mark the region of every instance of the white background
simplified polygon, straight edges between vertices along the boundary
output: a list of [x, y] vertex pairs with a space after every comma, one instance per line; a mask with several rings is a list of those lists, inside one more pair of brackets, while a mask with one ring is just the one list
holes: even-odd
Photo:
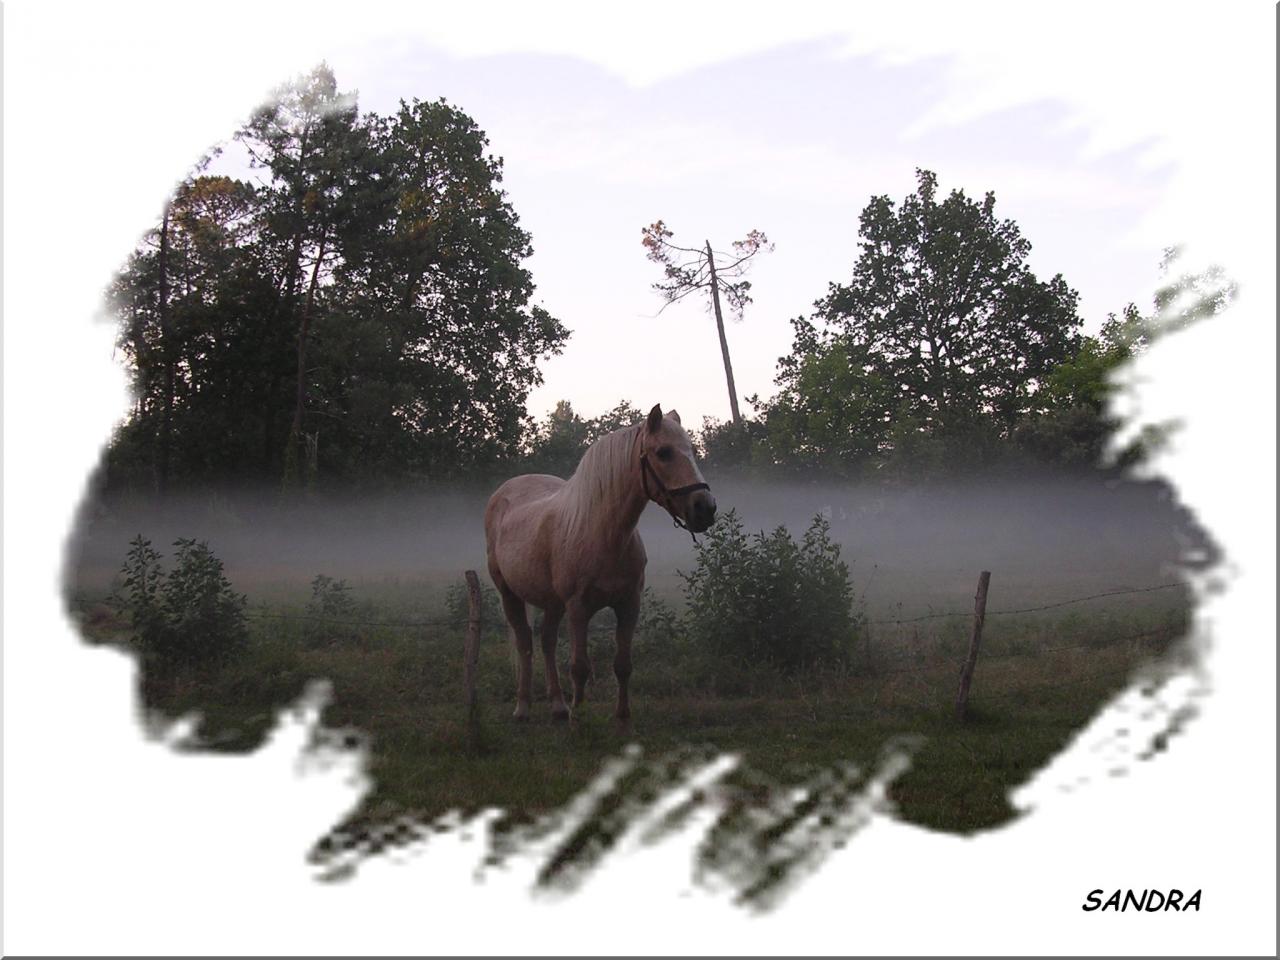
[[[4, 675], [4, 953], [41, 952], [835, 952], [1272, 953], [1275, 949], [1275, 72], [1274, 8], [1266, 3], [1122, 5], [786, 5], [686, 5], [644, 4], [615, 24], [599, 5], [450, 5], [206, 4], [25, 4], [5, 6]], [[1101, 150], [1142, 142], [1177, 167], [1169, 189], [1142, 229], [1149, 242], [1186, 237], [1189, 265], [1220, 261], [1241, 284], [1240, 302], [1225, 317], [1163, 343], [1141, 365], [1143, 411], [1153, 419], [1182, 415], [1189, 423], [1161, 467], [1229, 553], [1230, 592], [1204, 607], [1215, 644], [1209, 663], [1214, 689], [1200, 716], [1160, 759], [1074, 793], [1034, 789], [1035, 815], [971, 841], [882, 821], [864, 833], [780, 913], [755, 922], [686, 885], [687, 853], [674, 846], [634, 856], [606, 871], [579, 897], [551, 905], [527, 899], [521, 869], [472, 887], [468, 877], [481, 846], [455, 834], [409, 864], [372, 863], [353, 885], [312, 882], [300, 852], [357, 797], [344, 767], [297, 772], [302, 726], [294, 721], [269, 748], [248, 758], [181, 757], [140, 737], [133, 713], [131, 663], [116, 653], [86, 650], [62, 620], [57, 590], [62, 550], [87, 473], [126, 402], [108, 325], [91, 322], [103, 284], [156, 214], [174, 178], [272, 87], [327, 56], [377, 56], [408, 36], [465, 56], [512, 50], [554, 51], [594, 60], [637, 84], [784, 41], [844, 34], [851, 50], [905, 60], [946, 54], [954, 75], [935, 122], [964, 122], [993, 107], [1049, 96], [1070, 104]], [[1091, 888], [1203, 888], [1199, 914], [1084, 914], [1079, 905]]]

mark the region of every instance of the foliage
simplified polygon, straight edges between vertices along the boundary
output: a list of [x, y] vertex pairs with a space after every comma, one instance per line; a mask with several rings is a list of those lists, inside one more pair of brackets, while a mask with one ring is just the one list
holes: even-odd
[[355, 613], [356, 605], [351, 595], [351, 589], [344, 580], [330, 577], [326, 575], [318, 575], [311, 581], [312, 597], [307, 607], [308, 616], [339, 619], [352, 617]]
[[[1066, 465], [1095, 466], [1106, 462], [1109, 447], [1122, 424], [1108, 409], [1119, 388], [1115, 372], [1161, 337], [1224, 311], [1233, 301], [1238, 287], [1226, 278], [1220, 267], [1212, 266], [1199, 273], [1184, 273], [1169, 279], [1155, 292], [1152, 315], [1143, 316], [1136, 305], [1129, 303], [1119, 315], [1109, 314], [1097, 337], [1083, 337], [1074, 356], [1056, 366], [1047, 379], [1039, 408], [1019, 425], [1012, 437], [1018, 447], [1039, 459]], [[1113, 452], [1113, 465], [1124, 468], [1147, 458], [1167, 440], [1171, 425], [1142, 424], [1126, 445]], [[1161, 263], [1161, 274], [1168, 278], [1180, 255], [1176, 247], [1168, 249]]]
[[245, 648], [248, 638], [244, 596], [234, 592], [224, 574], [222, 561], [216, 558], [206, 543], [184, 538], [175, 541], [174, 568], [166, 575], [161, 565], [161, 556], [141, 534], [132, 539], [122, 571], [135, 642], [145, 663], [169, 668], [178, 667], [210, 668], [226, 662]]
[[1079, 341], [1075, 294], [1058, 275], [1048, 282], [1037, 280], [1025, 263], [1031, 247], [1014, 222], [996, 218], [994, 193], [977, 203], [958, 190], [939, 200], [935, 173], [918, 170], [916, 192], [897, 204], [886, 196], [873, 197], [860, 216], [861, 251], [848, 283], [832, 283], [827, 296], [815, 303], [815, 317], [794, 319], [793, 350], [778, 363], [777, 394], [765, 403], [754, 401], [767, 430], [769, 460], [853, 477], [889, 464], [890, 475], [899, 470], [948, 472], [985, 461], [1023, 418], [1036, 409], [1053, 369], [1072, 356]]
[[857, 476], [887, 448], [896, 398], [891, 381], [877, 368], [876, 355], [863, 343], [843, 332], [823, 337], [811, 321], [799, 317], [793, 321], [794, 351], [779, 360], [775, 384], [781, 389], [767, 404], [756, 397], [748, 398], [761, 415], [763, 431], [773, 457], [798, 469], [819, 469], [836, 476]]
[[642, 417], [641, 411], [626, 400], [622, 400], [610, 410], [592, 419], [584, 419], [575, 412], [569, 401], [561, 399], [556, 406], [533, 431], [523, 467], [532, 472], [546, 473], [567, 478], [574, 472], [581, 458], [591, 444], [608, 433], [638, 423]]
[[187, 177], [111, 286], [109, 298], [135, 394], [134, 408], [108, 451], [107, 485], [151, 487], [230, 479], [348, 481], [423, 475], [443, 477], [518, 453], [529, 391], [541, 381], [539, 361], [559, 351], [569, 332], [532, 299], [531, 244], [502, 188], [502, 164], [473, 120], [445, 101], [403, 103], [392, 117], [358, 113], [354, 94], [340, 92], [331, 70], [322, 66], [281, 89], [234, 136], [260, 175], [256, 184], [210, 174], [207, 162]]
[[[976, 203], [958, 190], [939, 201], [935, 174], [919, 170], [917, 191], [897, 205], [887, 197], [874, 197], [861, 214], [861, 251], [848, 284], [833, 284], [810, 318], [795, 318], [792, 352], [778, 361], [775, 396], [766, 401], [751, 397], [759, 422], [747, 451], [733, 450], [735, 460], [855, 478], [875, 472], [880, 478], [946, 476], [996, 465], [1022, 466], [1028, 460], [1082, 468], [1101, 467], [1122, 423], [1108, 411], [1116, 389], [1113, 372], [1163, 334], [1224, 310], [1237, 290], [1217, 266], [1169, 280], [1156, 292], [1153, 315], [1144, 317], [1133, 303], [1108, 317], [1097, 336], [1080, 336], [1075, 294], [1059, 276], [1041, 283], [1025, 265], [1030, 246], [1014, 222], [995, 217], [993, 193]], [[1145, 425], [1109, 462], [1123, 468], [1146, 457], [1168, 434], [1169, 425]], [[1179, 252], [1168, 250], [1161, 269], [1169, 277]]]
[[700, 248], [683, 247], [672, 242], [673, 233], [661, 219], [642, 229], [642, 241], [648, 259], [664, 268], [664, 280], [652, 285], [664, 298], [664, 308], [703, 289], [709, 292], [708, 304], [716, 320], [733, 422], [739, 426], [742, 421], [724, 326], [720, 299], [722, 291], [735, 317], [740, 320], [746, 305], [750, 302], [751, 282], [744, 278], [754, 257], [763, 250], [773, 250], [764, 232], [752, 229], [743, 240], [734, 241], [732, 254], [716, 251], [707, 240]]
[[352, 639], [357, 635], [359, 626], [351, 621], [356, 620], [360, 612], [351, 590], [345, 580], [319, 574], [311, 582], [312, 596], [306, 607], [306, 615], [309, 619], [304, 621], [306, 638], [312, 645]]
[[639, 618], [636, 628], [636, 633], [641, 644], [650, 649], [671, 646], [682, 634], [679, 612], [650, 587], [646, 587], [643, 592]]
[[666, 306], [697, 291], [715, 289], [724, 294], [734, 316], [740, 319], [750, 301], [751, 282], [745, 278], [752, 259], [762, 251], [770, 252], [773, 248], [764, 232], [753, 229], [741, 240], [732, 242], [732, 254], [719, 253], [712, 248], [709, 241], [701, 248], [682, 247], [671, 241], [674, 235], [661, 219], [642, 229], [642, 244], [645, 248], [647, 258], [664, 268], [664, 280], [653, 284], [653, 288], [662, 295]]
[[817, 315], [835, 334], [843, 334], [858, 349], [854, 360], [875, 370], [893, 388], [893, 393], [931, 433], [943, 433], [968, 411], [979, 411], [1006, 429], [1031, 407], [1034, 395], [1055, 364], [1072, 355], [1080, 322], [1076, 312], [1077, 295], [1059, 275], [1045, 283], [1037, 279], [1025, 263], [1032, 247], [1014, 222], [995, 217], [995, 195], [988, 192], [980, 204], [956, 190], [939, 202], [935, 173], [917, 170], [917, 191], [897, 205], [887, 196], [873, 197], [860, 217], [861, 252], [848, 284], [833, 284], [826, 298], [816, 303]]
[[[482, 627], [487, 631], [505, 632], [505, 616], [500, 598], [496, 588], [483, 576], [480, 580], [480, 610]], [[445, 599], [446, 617], [452, 627], [465, 626], [470, 616], [470, 606], [469, 593], [464, 582], [455, 582], [448, 587]]]
[[745, 418], [738, 424], [706, 417], [696, 439], [702, 456], [708, 466], [715, 468], [735, 468], [752, 467], [765, 459], [767, 453], [763, 445], [765, 438], [764, 424], [758, 419]]
[[746, 534], [735, 511], [729, 510], [696, 546], [697, 564], [693, 571], [683, 575], [687, 603], [686, 626], [691, 643], [713, 656], [755, 664], [769, 664], [785, 671], [847, 659], [859, 629], [847, 564], [841, 559], [839, 545], [831, 541], [829, 523], [819, 514], [798, 544], [783, 526], [770, 533]]

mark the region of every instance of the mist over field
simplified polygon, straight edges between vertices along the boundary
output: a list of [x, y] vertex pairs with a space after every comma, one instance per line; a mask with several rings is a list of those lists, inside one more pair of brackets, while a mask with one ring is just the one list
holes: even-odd
[[[1164, 484], [1062, 475], [1018, 482], [976, 480], [903, 489], [844, 483], [763, 483], [730, 474], [708, 475], [722, 514], [735, 509], [748, 533], [784, 525], [798, 538], [819, 512], [827, 517], [869, 617], [884, 617], [969, 608], [978, 571], [992, 570], [991, 608], [1059, 601], [1097, 592], [1139, 588], [1179, 580], [1179, 570], [1210, 560], [1213, 547]], [[174, 496], [165, 501], [135, 497], [91, 497], [68, 549], [67, 585], [70, 592], [98, 596], [110, 590], [131, 538], [140, 533], [165, 554], [179, 536], [207, 540], [236, 589], [255, 599], [304, 599], [317, 573], [347, 580], [358, 597], [394, 585], [399, 593], [420, 583], [425, 605], [435, 604], [468, 567], [486, 579], [482, 515], [491, 488], [480, 489], [421, 490], [354, 496], [323, 494], [285, 505], [273, 491]], [[696, 555], [688, 533], [674, 528], [665, 512], [651, 504], [639, 523], [649, 556], [647, 584], [673, 601], [681, 597], [680, 571], [692, 569]]]

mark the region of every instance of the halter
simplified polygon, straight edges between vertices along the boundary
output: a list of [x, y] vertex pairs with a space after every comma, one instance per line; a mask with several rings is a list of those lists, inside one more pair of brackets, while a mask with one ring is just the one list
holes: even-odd
[[698, 543], [696, 536], [679, 517], [672, 508], [672, 498], [704, 489], [709, 490], [711, 486], [703, 481], [672, 489], [667, 488], [657, 473], [647, 459], [647, 450], [640, 455], [642, 482], [646, 499], [654, 499], [649, 489], [648, 478], [651, 474], [654, 481], [665, 500], [664, 506], [672, 517], [674, 526], [689, 531], [695, 545]]

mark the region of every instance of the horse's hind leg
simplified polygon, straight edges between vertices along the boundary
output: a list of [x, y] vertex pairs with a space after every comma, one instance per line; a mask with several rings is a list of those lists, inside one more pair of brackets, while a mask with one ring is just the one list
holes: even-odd
[[517, 654], [518, 669], [517, 702], [513, 716], [519, 720], [527, 719], [530, 711], [532, 663], [532, 631], [528, 621], [525, 603], [521, 600], [503, 583], [499, 581], [498, 585], [505, 615], [511, 627], [513, 639]]
[[584, 704], [586, 685], [591, 673], [587, 640], [590, 615], [582, 601], [571, 601], [567, 606], [571, 644], [570, 671], [574, 685], [573, 710], [577, 710]]
[[558, 719], [568, 719], [569, 711], [566, 705], [560, 683], [556, 655], [559, 625], [564, 613], [564, 608], [549, 607], [545, 609], [541, 626], [541, 643], [543, 652], [548, 692], [553, 718]]

